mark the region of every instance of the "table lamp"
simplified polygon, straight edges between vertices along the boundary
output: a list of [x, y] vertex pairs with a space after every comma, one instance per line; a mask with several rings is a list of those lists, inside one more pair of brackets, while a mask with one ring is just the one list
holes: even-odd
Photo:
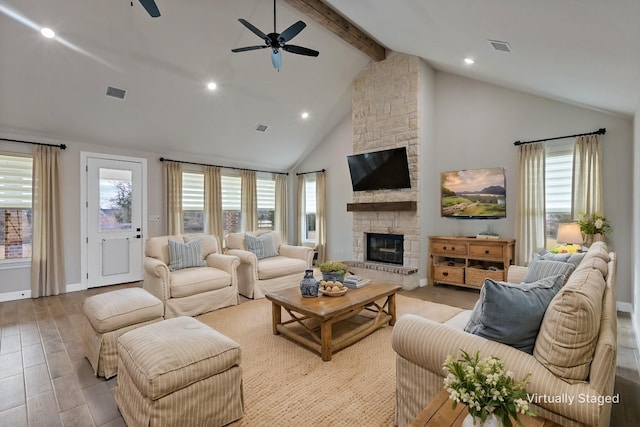
[[584, 240], [579, 226], [577, 222], [573, 222], [569, 223], [561, 223], [558, 225], [557, 240], [558, 243], [571, 244], [582, 244]]

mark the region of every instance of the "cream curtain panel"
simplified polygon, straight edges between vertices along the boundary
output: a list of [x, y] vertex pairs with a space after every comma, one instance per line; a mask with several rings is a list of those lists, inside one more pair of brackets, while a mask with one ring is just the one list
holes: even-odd
[[247, 170], [243, 170], [241, 174], [241, 209], [242, 231], [251, 231], [256, 230], [258, 225], [257, 216], [257, 188], [255, 171]]
[[60, 171], [59, 148], [50, 146], [35, 146], [33, 156], [32, 207], [33, 220], [32, 233], [31, 283], [31, 298], [37, 298], [43, 296], [56, 295], [66, 292], [66, 283], [64, 267], [64, 256], [62, 218], [62, 200], [60, 192]]
[[587, 135], [576, 138], [574, 143], [573, 166], [573, 181], [572, 214], [573, 218], [578, 218], [580, 213], [591, 214], [602, 214], [603, 209], [602, 196], [602, 181], [600, 151], [600, 135]]
[[204, 202], [205, 214], [206, 232], [217, 237], [221, 243], [224, 241], [223, 230], [222, 196], [221, 183], [221, 168], [216, 166], [204, 166]]
[[296, 244], [299, 245], [302, 243], [302, 239], [304, 235], [304, 231], [303, 229], [305, 222], [305, 180], [304, 175], [297, 175], [297, 195], [296, 216]]
[[545, 247], [545, 151], [543, 143], [533, 143], [519, 146], [518, 151], [519, 174], [518, 179], [518, 196], [516, 212], [516, 265], [527, 265], [536, 249]]
[[164, 176], [166, 192], [166, 198], [167, 234], [172, 235], [183, 234], [183, 228], [182, 195], [182, 165], [177, 162], [164, 162]]
[[287, 190], [288, 176], [283, 174], [276, 174], [275, 179], [275, 230], [279, 231], [283, 244], [288, 244], [288, 224], [287, 220], [288, 208], [288, 194]]
[[326, 261], [326, 172], [316, 172], [316, 250], [318, 254], [318, 261], [321, 263]]

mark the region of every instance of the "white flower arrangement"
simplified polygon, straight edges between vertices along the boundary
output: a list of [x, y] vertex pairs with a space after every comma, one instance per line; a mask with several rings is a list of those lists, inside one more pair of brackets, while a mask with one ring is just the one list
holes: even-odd
[[530, 409], [525, 387], [529, 381], [532, 374], [528, 374], [521, 382], [514, 380], [512, 372], [505, 371], [504, 364], [499, 358], [492, 356], [480, 359], [478, 351], [473, 357], [461, 349], [462, 359], [456, 359], [449, 355], [442, 366], [447, 375], [444, 381], [444, 386], [453, 402], [453, 409], [459, 402], [467, 405], [469, 414], [485, 423], [488, 414], [493, 414], [502, 422], [505, 427], [513, 427], [511, 417], [521, 426], [523, 425], [518, 418], [519, 413], [531, 416], [538, 415]]

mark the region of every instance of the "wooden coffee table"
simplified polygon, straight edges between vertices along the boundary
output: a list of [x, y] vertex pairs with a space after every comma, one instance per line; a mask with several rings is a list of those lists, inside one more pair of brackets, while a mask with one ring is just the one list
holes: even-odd
[[[402, 286], [378, 283], [371, 283], [359, 289], [350, 289], [342, 296], [335, 297], [319, 295], [313, 298], [302, 297], [299, 288], [291, 288], [276, 292], [266, 294], [266, 298], [272, 302], [272, 311], [273, 333], [282, 335], [320, 354], [323, 361], [331, 360], [333, 352], [344, 348], [360, 340], [386, 323], [394, 326], [396, 318], [395, 295]], [[282, 322], [282, 308], [288, 313], [291, 319]], [[339, 330], [332, 330], [335, 324]]]
[[[468, 413], [466, 405], [458, 404], [455, 409], [452, 409], [452, 402], [449, 398], [449, 394], [444, 389], [430, 402], [416, 418], [409, 427], [458, 427], [462, 425], [462, 420], [466, 417]], [[562, 427], [553, 422], [540, 417], [533, 417], [522, 415], [518, 417], [525, 427]], [[514, 420], [512, 425], [517, 425]]]

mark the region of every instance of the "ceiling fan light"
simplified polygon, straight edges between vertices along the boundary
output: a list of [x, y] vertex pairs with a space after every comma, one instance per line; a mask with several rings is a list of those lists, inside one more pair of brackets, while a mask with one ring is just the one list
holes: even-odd
[[273, 49], [271, 56], [272, 64], [275, 69], [280, 69], [282, 60], [281, 52], [278, 50]]

